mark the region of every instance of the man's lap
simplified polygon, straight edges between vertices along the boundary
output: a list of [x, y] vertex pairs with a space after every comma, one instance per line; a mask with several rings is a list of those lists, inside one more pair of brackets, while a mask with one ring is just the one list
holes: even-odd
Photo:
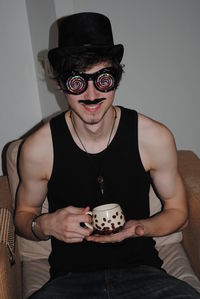
[[119, 269], [115, 269], [93, 272], [69, 273], [64, 276], [55, 279], [48, 282], [37, 292], [30, 297], [30, 299], [38, 299], [42, 298], [55, 299], [75, 299], [79, 298], [84, 299], [98, 299], [115, 298], [126, 299], [139, 298], [157, 299], [200, 298], [200, 294], [187, 284], [179, 280], [168, 275], [162, 270], [147, 266], [138, 266], [138, 267]]

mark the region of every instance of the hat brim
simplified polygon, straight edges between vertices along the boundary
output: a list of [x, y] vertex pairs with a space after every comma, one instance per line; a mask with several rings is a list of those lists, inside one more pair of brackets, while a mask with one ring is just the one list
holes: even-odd
[[87, 51], [102, 52], [100, 53], [105, 52], [105, 53], [114, 57], [119, 61], [117, 62], [121, 62], [124, 52], [124, 48], [122, 44], [117, 44], [119, 45], [105, 46], [97, 46], [91, 45], [93, 46], [87, 45], [89, 46], [73, 47], [60, 47], [49, 50], [48, 54], [48, 58], [52, 66], [54, 67], [56, 61], [64, 57], [67, 57], [74, 53], [79, 53]]

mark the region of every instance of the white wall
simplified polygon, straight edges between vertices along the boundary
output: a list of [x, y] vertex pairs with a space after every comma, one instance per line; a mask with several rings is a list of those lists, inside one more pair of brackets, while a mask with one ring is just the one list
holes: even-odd
[[74, 13], [74, 0], [54, 0], [55, 5], [56, 17], [59, 18], [63, 17], [64, 16], [69, 15]]
[[43, 81], [43, 71], [37, 60], [37, 53], [45, 50], [48, 46], [49, 26], [55, 19], [73, 13], [84, 11], [92, 11], [104, 13], [110, 17], [113, 27], [114, 38], [116, 43], [123, 43], [125, 47], [125, 54], [123, 60], [126, 72], [117, 94], [116, 103], [135, 109], [165, 123], [171, 129], [175, 136], [178, 148], [192, 149], [200, 156], [200, 140], [199, 136], [200, 126], [199, 116], [200, 108], [200, 38], [200, 16], [200, 0], [119, 0], [53, 0], [36, 1], [32, 0], [0, 0], [0, 64], [1, 68], [0, 77], [0, 88], [1, 92], [0, 105], [0, 148], [1, 152], [6, 143], [21, 136], [41, 120], [61, 109], [65, 109], [65, 102], [58, 95], [54, 96], [55, 88]]
[[[63, 106], [61, 102], [55, 99], [56, 91], [56, 86], [55, 81], [46, 76], [42, 64], [44, 60], [47, 56], [48, 48], [52, 46], [52, 41], [49, 40], [49, 34], [51, 26], [55, 22], [56, 16], [54, 4], [54, 0], [46, 0], [40, 1], [30, 0], [26, 0], [26, 4], [29, 23], [30, 34], [35, 68], [35, 72], [36, 76], [40, 102], [41, 107], [42, 117], [44, 119], [58, 111], [60, 111]], [[63, 101], [66, 103], [66, 100]]]
[[0, 102], [0, 151], [1, 153], [6, 143], [19, 137], [40, 121], [42, 116], [34, 68], [34, 64], [31, 45], [28, 22], [26, 11], [25, 0], [19, 0], [15, 1], [9, 0], [0, 0], [0, 69], [0, 89], [1, 93]]
[[[116, 103], [122, 105], [133, 108], [153, 118], [166, 124], [172, 131], [175, 137], [178, 148], [190, 149], [196, 152], [200, 157], [200, 140], [199, 136], [200, 126], [199, 116], [200, 110], [200, 17], [200, 0], [103, 0], [99, 1], [95, 0], [73, 0], [73, 6], [74, 13], [84, 11], [91, 11], [103, 13], [110, 17], [112, 23], [114, 38], [116, 43], [123, 43], [125, 47], [125, 52], [123, 62], [125, 65], [125, 74], [117, 95]], [[65, 11], [65, 2], [60, 0], [55, 0], [55, 6], [58, 17], [68, 14], [67, 8]]]

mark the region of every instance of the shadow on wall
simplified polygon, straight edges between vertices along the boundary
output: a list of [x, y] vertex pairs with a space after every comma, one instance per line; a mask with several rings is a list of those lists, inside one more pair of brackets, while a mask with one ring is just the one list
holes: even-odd
[[[44, 71], [43, 73], [43, 77], [41, 78], [45, 83], [49, 92], [54, 94], [56, 100], [59, 107], [60, 107], [61, 111], [64, 111], [68, 109], [68, 105], [66, 99], [66, 98], [63, 93], [58, 90], [57, 83], [53, 75], [52, 69], [48, 60], [48, 49], [41, 50], [38, 54], [37, 58], [41, 66]], [[61, 17], [60, 19], [56, 21], [51, 25], [49, 33], [49, 49], [51, 49], [57, 47], [58, 43], [58, 22], [63, 19]], [[19, 139], [24, 139], [39, 129], [45, 122], [49, 120], [54, 116], [60, 113], [60, 111], [59, 111], [52, 114], [46, 118], [47, 119], [41, 121], [21, 136], [17, 136], [15, 140]], [[1, 154], [2, 167], [2, 171], [3, 175], [7, 175], [6, 162], [6, 154], [9, 144], [13, 142], [14, 140], [12, 140], [7, 143], [4, 147]]]
[[[66, 99], [66, 98], [63, 93], [58, 90], [57, 82], [54, 77], [52, 68], [49, 62], [48, 57], [48, 49], [44, 49], [38, 53], [38, 60], [44, 71], [44, 76], [43, 80], [46, 82], [47, 88], [49, 92], [54, 94], [56, 100], [59, 107], [60, 107], [61, 111], [67, 110], [68, 109], [68, 105]], [[58, 45], [58, 26], [59, 22], [64, 18], [61, 18], [57, 20], [51, 25], [49, 32], [49, 49], [56, 48]]]
[[41, 66], [44, 71], [41, 80], [45, 82], [46, 85], [49, 92], [53, 94], [54, 94], [55, 99], [61, 111], [64, 111], [68, 109], [68, 106], [65, 95], [58, 89], [57, 82], [52, 72], [52, 69], [49, 62], [48, 57], [48, 50], [43, 50], [38, 53], [38, 60]]

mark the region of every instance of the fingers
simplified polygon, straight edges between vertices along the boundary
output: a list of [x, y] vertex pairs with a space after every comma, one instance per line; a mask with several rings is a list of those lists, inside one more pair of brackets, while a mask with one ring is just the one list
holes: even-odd
[[135, 221], [128, 221], [125, 225], [123, 229], [119, 232], [115, 234], [105, 235], [91, 235], [88, 237], [86, 237], [86, 240], [100, 243], [109, 243], [122, 242], [124, 239], [132, 237], [139, 237], [144, 236], [144, 228], [143, 224], [139, 223]]
[[119, 233], [108, 235], [94, 235], [87, 237], [86, 238], [87, 241], [91, 241], [101, 243], [115, 243], [123, 241], [126, 237], [126, 234], [125, 234], [121, 232]]
[[67, 218], [69, 225], [75, 223], [77, 223], [77, 225], [80, 225], [80, 223], [91, 223], [92, 221], [91, 216], [87, 214], [80, 214], [76, 215], [74, 214], [70, 214], [72, 215], [68, 215]]
[[80, 226], [81, 227], [77, 229], [77, 232], [78, 234], [84, 236], [82, 237], [87, 237], [91, 235], [92, 231], [90, 228], [83, 228]]
[[87, 207], [82, 208], [84, 207], [78, 208], [73, 206], [69, 206], [63, 209], [70, 213], [75, 214], [84, 214], [90, 210], [90, 209], [91, 208]]
[[52, 215], [53, 219], [51, 225], [52, 231], [51, 235], [58, 239], [68, 243], [81, 242], [82, 242], [84, 238], [89, 236], [92, 232], [93, 231], [89, 228], [85, 227], [81, 227], [81, 223], [91, 223], [92, 219], [90, 218], [92, 217], [87, 214], [86, 214], [90, 209], [89, 207], [83, 208], [79, 208], [71, 206], [66, 207], [66, 208], [58, 210], [53, 214]]
[[69, 238], [71, 239], [66, 239], [66, 241], [64, 242], [69, 243], [79, 243], [83, 242], [84, 238]]
[[91, 223], [91, 221], [92, 221], [90, 216], [85, 214], [81, 215], [76, 215], [72, 214], [68, 216], [68, 218], [66, 222], [64, 220], [63, 225], [63, 230], [71, 236], [72, 231], [73, 232], [85, 237], [90, 235], [92, 231], [92, 230], [86, 227], [82, 227], [81, 224], [82, 223]]
[[[66, 232], [64, 235], [64, 237], [62, 237], [62, 240], [67, 243], [70, 243], [83, 242], [83, 241], [86, 237], [85, 234], [81, 234], [73, 232]], [[88, 229], [87, 233], [88, 237], [91, 232]]]
[[56, 238], [67, 243], [81, 242], [92, 233], [92, 230], [88, 228], [78, 228], [72, 227], [72, 229], [71, 230], [67, 229], [64, 228], [64, 229], [57, 231], [56, 235], [53, 236], [56, 237]]
[[[70, 207], [71, 216], [70, 214], [68, 217], [68, 225], [67, 230], [73, 229], [76, 228], [76, 232], [85, 236], [89, 236], [93, 230], [85, 224], [90, 224], [92, 223], [92, 219], [90, 215], [87, 214], [87, 213], [90, 209], [89, 207], [83, 208], [78, 208]], [[82, 224], [84, 225], [81, 225]]]

